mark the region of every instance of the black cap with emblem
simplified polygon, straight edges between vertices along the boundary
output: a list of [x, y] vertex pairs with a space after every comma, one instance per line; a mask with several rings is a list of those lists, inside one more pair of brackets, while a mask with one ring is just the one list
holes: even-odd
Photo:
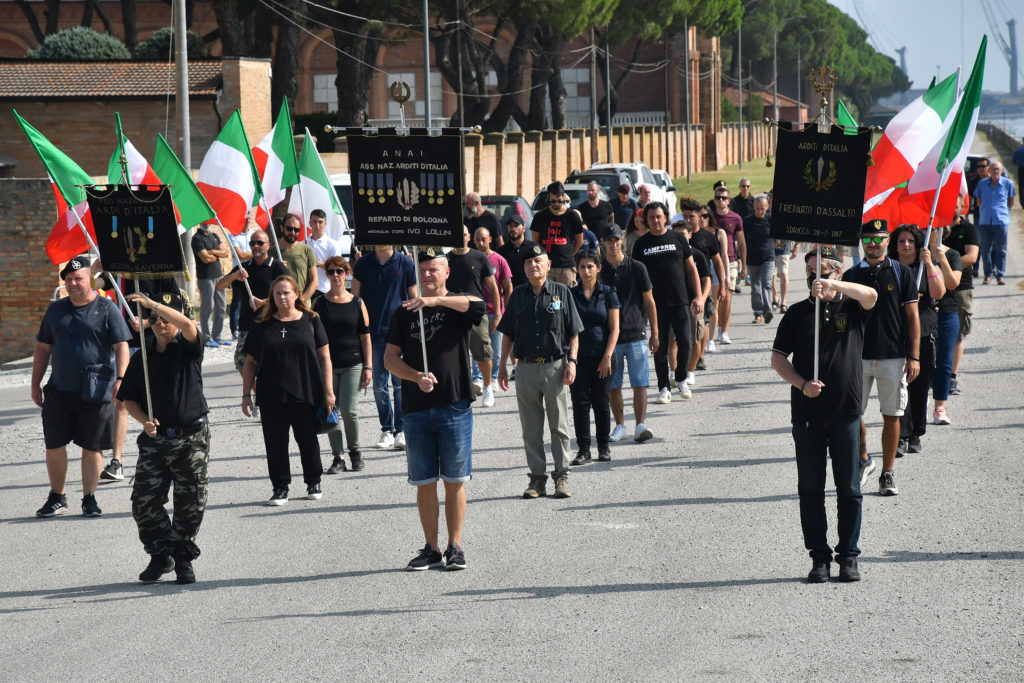
[[445, 257], [444, 251], [440, 248], [434, 247], [427, 247], [418, 250], [418, 262], [421, 263]]
[[864, 235], [888, 234], [887, 220], [883, 219], [874, 219], [876, 220], [869, 221], [863, 224], [861, 234]]
[[88, 254], [82, 254], [71, 259], [60, 272], [61, 279], [65, 279], [72, 272], [85, 268], [89, 268], [91, 265], [91, 260]]

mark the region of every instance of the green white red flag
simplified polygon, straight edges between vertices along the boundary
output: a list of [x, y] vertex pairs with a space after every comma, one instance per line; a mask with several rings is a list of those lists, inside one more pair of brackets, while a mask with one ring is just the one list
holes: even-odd
[[307, 127], [299, 162], [299, 186], [293, 189], [289, 202], [288, 212], [302, 217], [303, 232], [300, 238], [305, 239], [305, 228], [309, 213], [315, 209], [321, 209], [327, 213], [327, 224], [325, 234], [338, 241], [349, 229], [346, 217], [329, 176]]
[[261, 185], [238, 109], [231, 116], [207, 152], [200, 167], [197, 186], [216, 213], [224, 227], [237, 236], [245, 230], [249, 208], [255, 205], [261, 192]]
[[875, 164], [868, 168], [864, 198], [871, 198], [909, 180], [919, 165], [941, 136], [944, 123], [955, 107], [957, 92], [957, 74], [952, 74], [926, 92], [898, 113], [888, 124], [882, 137], [871, 152]]
[[[287, 99], [285, 96], [278, 116], [272, 129], [252, 151], [252, 156], [263, 187], [266, 204], [271, 210], [286, 198], [286, 189], [299, 183], [299, 175], [293, 133]], [[269, 218], [262, 204], [257, 211], [256, 222], [265, 229], [269, 224]]]
[[56, 198], [59, 218], [51, 230], [46, 246], [47, 255], [53, 264], [58, 265], [88, 250], [89, 242], [79, 225], [79, 221], [88, 231], [94, 245], [95, 237], [85, 192], [82, 186], [94, 184], [92, 178], [71, 159], [49, 141], [16, 112], [12, 110], [14, 116], [37, 153], [47, 172]]

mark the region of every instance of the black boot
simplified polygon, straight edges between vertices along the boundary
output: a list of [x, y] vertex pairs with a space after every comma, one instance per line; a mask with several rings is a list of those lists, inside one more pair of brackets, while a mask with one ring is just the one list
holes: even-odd
[[341, 455], [334, 454], [333, 461], [329, 468], [325, 472], [325, 474], [331, 474], [331, 475], [347, 471], [345, 462]]
[[581, 446], [576, 457], [571, 461], [571, 465], [578, 466], [591, 462], [592, 458], [589, 447], [583, 447]]
[[150, 583], [158, 581], [162, 575], [170, 572], [175, 569], [175, 562], [170, 556], [165, 555], [153, 555], [149, 564], [145, 570], [139, 576], [139, 580], [145, 582]]
[[607, 462], [611, 460], [610, 447], [608, 443], [600, 444], [599, 442], [598, 449], [598, 460], [603, 462]]
[[360, 471], [364, 469], [364, 465], [359, 449], [351, 449], [349, 453], [351, 462], [351, 469], [354, 471]]
[[192, 565], [192, 560], [183, 555], [176, 553], [175, 560], [176, 584], [191, 584], [196, 582], [196, 577]]

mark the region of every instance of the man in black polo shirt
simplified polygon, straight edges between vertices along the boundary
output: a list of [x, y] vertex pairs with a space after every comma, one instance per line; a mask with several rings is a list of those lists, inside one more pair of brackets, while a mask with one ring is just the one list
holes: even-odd
[[524, 267], [524, 259], [532, 256], [532, 247], [536, 245], [531, 241], [525, 239], [525, 226], [523, 220], [518, 216], [514, 215], [509, 218], [507, 225], [509, 240], [495, 251], [505, 259], [509, 266], [511, 274], [513, 288], [526, 284], [527, 280]]
[[[838, 542], [834, 551], [840, 565], [840, 581], [856, 581], [860, 579], [857, 563], [862, 507], [858, 461], [858, 439], [862, 400], [862, 352], [867, 314], [873, 307], [877, 297], [875, 289], [839, 280], [841, 266], [829, 250], [822, 258], [821, 280], [815, 280], [817, 254], [810, 252], [805, 258], [808, 281], [811, 285], [811, 298], [793, 304], [780, 322], [774, 342], [771, 365], [791, 386], [791, 415], [798, 473], [801, 524], [805, 543], [813, 562], [807, 581], [814, 583], [828, 582], [833, 550], [828, 544], [825, 499], [826, 468], [830, 455], [836, 492], [838, 516]], [[815, 351], [815, 297], [821, 300], [819, 312], [820, 329], [819, 376], [814, 378]]]
[[556, 181], [548, 185], [548, 208], [543, 209], [534, 216], [531, 228], [533, 241], [544, 248], [550, 259], [550, 279], [571, 287], [576, 284], [576, 276], [574, 255], [583, 244], [583, 224], [579, 214], [569, 208], [562, 183]]
[[[652, 284], [645, 265], [622, 253], [623, 231], [616, 224], [602, 241], [605, 250], [606, 264], [599, 275], [602, 283], [616, 288], [621, 306], [619, 335], [614, 354], [614, 369], [609, 398], [615, 425], [610, 436], [611, 441], [622, 441], [627, 435], [624, 423], [623, 385], [625, 368], [628, 363], [629, 378], [633, 393], [633, 405], [636, 424], [634, 440], [640, 442], [649, 440], [654, 434], [645, 426], [649, 381], [649, 351], [654, 354], [659, 348], [657, 311], [652, 293]], [[648, 319], [652, 332], [649, 342], [645, 339]]]
[[594, 232], [598, 239], [603, 239], [606, 235], [609, 224], [614, 224], [614, 212], [610, 203], [599, 198], [600, 187], [594, 180], [587, 184], [587, 199], [577, 207], [586, 228]]
[[568, 387], [575, 379], [577, 358], [578, 338], [583, 326], [569, 288], [547, 278], [551, 260], [539, 245], [535, 245], [532, 258], [524, 260], [529, 284], [514, 290], [498, 329], [503, 335], [501, 360], [498, 379], [499, 385], [505, 392], [510, 388], [506, 363], [512, 355], [519, 359], [516, 377], [518, 409], [529, 470], [530, 484], [522, 496], [530, 500], [546, 494], [546, 461], [543, 440], [545, 416], [552, 436], [551, 451], [554, 464], [555, 498], [571, 497], [568, 481], [570, 466], [570, 443], [568, 429]]
[[703, 314], [703, 300], [691, 299], [690, 292], [701, 292], [701, 287], [689, 244], [683, 236], [667, 228], [667, 208], [659, 202], [652, 202], [645, 208], [645, 217], [650, 231], [638, 239], [633, 249], [632, 257], [645, 265], [653, 285], [653, 297], [657, 308], [658, 336], [662, 342], [655, 354], [655, 367], [659, 385], [658, 404], [671, 402], [671, 382], [669, 378], [668, 344], [664, 343], [671, 327], [677, 342], [677, 359], [675, 382], [683, 398], [689, 398], [685, 375], [692, 344], [689, 317], [691, 307], [694, 315]]
[[[251, 234], [249, 242], [253, 257], [242, 264], [242, 268], [235, 266], [229, 273], [218, 280], [216, 288], [222, 290], [231, 285], [233, 298], [237, 297], [243, 299], [239, 313], [238, 342], [235, 348], [234, 361], [236, 369], [241, 373], [245, 363], [245, 354], [243, 350], [246, 338], [254, 323], [256, 313], [269, 295], [270, 285], [278, 276], [291, 274], [286, 264], [269, 255], [269, 236], [262, 230], [257, 230]], [[243, 281], [247, 281], [253, 297], [251, 301]]]
[[[899, 421], [908, 403], [908, 383], [916, 378], [920, 370], [920, 328], [916, 274], [898, 261], [886, 257], [889, 238], [886, 220], [874, 220], [862, 225], [862, 240], [865, 258], [844, 275], [844, 280], [874, 288], [878, 294], [877, 303], [868, 321], [863, 352], [863, 406], [865, 412], [873, 382], [877, 380], [880, 409], [883, 417], [882, 446], [883, 470], [879, 478], [879, 492], [883, 495], [898, 495], [893, 470], [899, 443]], [[865, 423], [861, 421], [861, 487], [875, 466], [868, 453]]]
[[963, 357], [964, 339], [971, 331], [971, 320], [973, 301], [973, 269], [978, 260], [980, 245], [977, 229], [963, 213], [963, 197], [959, 195], [956, 212], [957, 218], [951, 226], [949, 236], [942, 241], [944, 245], [960, 254], [963, 271], [960, 283], [954, 294], [957, 304], [960, 324], [959, 331], [953, 354], [949, 393], [951, 395], [961, 395], [957, 374]]
[[[132, 495], [132, 510], [145, 551], [152, 557], [149, 566], [138, 576], [141, 581], [152, 582], [173, 569], [179, 584], [195, 583], [195, 576], [191, 562], [201, 554], [195, 542], [204, 513], [207, 497], [210, 436], [201, 372], [203, 349], [196, 324], [183, 313], [184, 303], [179, 295], [163, 294], [156, 302], [141, 293], [127, 296], [151, 311], [150, 321], [154, 335], [146, 340], [151, 406], [149, 410], [141, 353], [133, 355], [118, 394], [130, 415], [144, 426], [138, 438], [139, 455]], [[164, 508], [172, 480], [174, 484], [173, 523]]]

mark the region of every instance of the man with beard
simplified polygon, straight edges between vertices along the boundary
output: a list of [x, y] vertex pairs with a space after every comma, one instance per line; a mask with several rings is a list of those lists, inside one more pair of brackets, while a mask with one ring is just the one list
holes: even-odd
[[302, 230], [300, 217], [293, 214], [288, 214], [283, 221], [282, 235], [283, 239], [279, 244], [282, 256], [291, 274], [296, 280], [301, 291], [300, 298], [308, 303], [317, 289], [319, 281], [317, 271], [318, 260], [316, 254], [310, 246], [298, 241]]

